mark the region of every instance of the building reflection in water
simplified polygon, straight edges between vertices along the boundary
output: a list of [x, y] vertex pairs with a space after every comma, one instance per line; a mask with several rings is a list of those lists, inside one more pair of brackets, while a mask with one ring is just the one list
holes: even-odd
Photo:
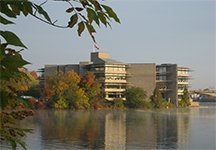
[[169, 111], [165, 110], [163, 111], [140, 111], [128, 112], [126, 121], [127, 123], [126, 135], [127, 137], [126, 145], [127, 149], [143, 149], [141, 148], [150, 149], [175, 149], [179, 148], [179, 144], [183, 144], [184, 146], [187, 141], [186, 135], [189, 133], [187, 133], [188, 125], [188, 115], [181, 116], [177, 116], [177, 110], [175, 110]]
[[119, 150], [126, 149], [125, 145], [126, 143], [126, 113], [124, 112], [119, 111], [117, 112], [111, 112], [107, 114], [106, 113], [105, 120], [105, 150]]
[[[36, 141], [40, 145], [36, 148], [42, 149], [97, 149], [114, 150], [137, 149], [187, 149], [188, 136], [189, 112], [180, 112], [176, 109], [174, 110], [164, 110], [156, 111], [146, 110], [112, 111], [79, 111], [75, 112], [71, 111], [60, 111], [46, 110], [38, 112], [32, 120], [28, 120], [28, 124], [34, 124], [36, 130], [34, 135], [27, 137], [26, 141]], [[29, 149], [36, 149], [34, 145], [30, 145]]]

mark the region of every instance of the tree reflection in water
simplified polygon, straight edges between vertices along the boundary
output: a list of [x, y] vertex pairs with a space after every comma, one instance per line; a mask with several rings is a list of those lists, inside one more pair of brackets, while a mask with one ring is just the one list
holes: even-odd
[[37, 133], [30, 134], [26, 139], [27, 141], [33, 141], [37, 137], [37, 141], [40, 146], [35, 147], [31, 142], [29, 142], [29, 149], [103, 149], [107, 150], [136, 149], [175, 149], [179, 148], [179, 144], [182, 148], [186, 148], [180, 145], [187, 145], [189, 117], [189, 110], [183, 112], [179, 112], [176, 108], [175, 110], [162, 110], [158, 111], [144, 110], [112, 111], [90, 111], [50, 110], [39, 110], [34, 117], [26, 120], [23, 124], [34, 128]]

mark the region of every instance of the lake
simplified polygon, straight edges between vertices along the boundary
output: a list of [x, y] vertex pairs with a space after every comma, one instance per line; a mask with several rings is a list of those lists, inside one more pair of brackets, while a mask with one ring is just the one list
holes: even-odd
[[[65, 149], [74, 149], [72, 150], [86, 149], [125, 150], [160, 149], [179, 149], [210, 150], [216, 149], [216, 103], [203, 103], [200, 107], [192, 108], [175, 109], [155, 110], [130, 110], [96, 111], [68, 111], [42, 110], [38, 110], [33, 117], [31, 117], [21, 122], [21, 126], [34, 129], [33, 133], [29, 134], [24, 139], [28, 145], [28, 149], [33, 150], [46, 150], [50, 149], [54, 150]], [[6, 146], [1, 146], [2, 149], [7, 149]]]

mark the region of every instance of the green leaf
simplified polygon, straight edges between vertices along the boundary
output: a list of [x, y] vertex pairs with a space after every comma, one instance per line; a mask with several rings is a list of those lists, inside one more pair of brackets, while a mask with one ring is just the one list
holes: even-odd
[[91, 24], [86, 23], [87, 28], [89, 32], [89, 33], [93, 33], [96, 32], [94, 28]]
[[11, 45], [18, 46], [22, 47], [27, 48], [21, 41], [18, 36], [17, 36], [13, 33], [9, 31], [0, 31], [0, 35], [7, 41], [7, 43]]
[[81, 33], [84, 31], [85, 27], [84, 22], [80, 22], [78, 25], [78, 30], [77, 31], [79, 36], [81, 36]]
[[98, 12], [98, 16], [101, 22], [106, 26], [107, 26], [107, 22], [106, 18], [105, 18], [103, 13], [102, 12]]
[[17, 143], [20, 144], [21, 147], [25, 150], [27, 150], [26, 145], [27, 144], [23, 141], [19, 140], [17, 140]]
[[65, 11], [68, 13], [70, 13], [75, 10], [74, 9], [72, 6], [72, 8], [69, 8]]
[[79, 7], [74, 8], [79, 12], [83, 10], [83, 8]]
[[12, 4], [14, 3], [10, 4], [10, 8], [11, 7], [14, 14], [19, 15], [20, 15], [20, 7], [19, 9], [20, 3], [14, 4]]
[[[25, 16], [26, 16], [30, 13], [31, 15], [33, 13], [32, 8], [32, 3], [30, 2], [27, 2], [23, 3], [23, 6], [22, 11]], [[48, 18], [49, 18], [49, 17], [47, 14]], [[45, 15], [44, 16], [45, 18]], [[46, 19], [47, 19], [47, 18], [46, 17]]]
[[109, 17], [113, 18], [116, 22], [120, 23], [120, 19], [118, 18], [116, 14], [112, 9], [112, 8], [109, 7], [105, 5], [101, 5], [106, 11], [109, 16]]
[[87, 5], [90, 6], [90, 5], [87, 0], [80, 0], [80, 3], [83, 5], [84, 9]]
[[5, 24], [5, 25], [8, 24], [14, 24], [14, 23], [6, 19], [0, 15], [0, 23]]
[[17, 146], [16, 142], [13, 140], [11, 140], [11, 145], [13, 150], [15, 150]]
[[76, 15], [75, 13], [70, 19], [70, 21], [68, 23], [68, 27], [71, 28], [77, 23], [78, 19], [77, 13]]
[[93, 10], [89, 8], [87, 8], [87, 16], [89, 20], [90, 24], [91, 24], [93, 20], [95, 21], [98, 26], [100, 26], [99, 18], [98, 17], [97, 13]]
[[94, 10], [93, 10], [89, 8], [87, 8], [87, 16], [90, 23], [91, 24], [93, 20], [94, 15], [96, 15]]
[[1, 61], [1, 66], [5, 66], [3, 67], [6, 68], [12, 71], [16, 71], [17, 69], [22, 67], [27, 64], [29, 64], [29, 62], [25, 61], [22, 57], [18, 52], [16, 52], [12, 54], [7, 54], [5, 58]]
[[8, 16], [9, 17], [16, 18], [16, 16], [10, 8], [8, 7], [7, 2], [4, 2], [0, 1], [1, 2], [0, 5], [0, 12]]
[[99, 3], [95, 0], [91, 1], [91, 3], [95, 6], [95, 10], [96, 10], [99, 11], [97, 10], [101, 11], [102, 9], [100, 3]]
[[44, 10], [41, 6], [35, 5], [37, 9], [38, 13], [42, 14], [47, 21], [51, 22], [51, 20], [49, 16], [45, 10], [44, 12]]
[[[0, 107], [1, 109], [7, 106], [8, 102], [8, 98], [10, 93], [8, 92], [4, 89], [0, 89]], [[1, 76], [1, 75], [0, 74], [0, 76]], [[1, 77], [1, 79], [2, 79], [2, 78]], [[2, 86], [2, 85], [1, 84], [1, 86]]]

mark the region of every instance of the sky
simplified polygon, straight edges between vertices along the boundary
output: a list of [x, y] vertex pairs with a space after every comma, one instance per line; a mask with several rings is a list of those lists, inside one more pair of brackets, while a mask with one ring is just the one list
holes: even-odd
[[[172, 63], [191, 68], [191, 88], [195, 89], [216, 88], [216, 0], [105, 0], [101, 2], [112, 7], [118, 15], [121, 21], [121, 25], [112, 21], [112, 29], [103, 27], [97, 28], [96, 39], [101, 51], [108, 52], [111, 58], [127, 63], [154, 63], [159, 64], [168, 63]], [[34, 70], [44, 67], [45, 64], [72, 64], [90, 60], [90, 54], [93, 50], [93, 42], [86, 32], [79, 37], [76, 32], [77, 28], [71, 29], [62, 29], [50, 26], [32, 17], [19, 17], [16, 21], [16, 25], [6, 26], [1, 27], [1, 29], [14, 31], [29, 48], [22, 53], [25, 59], [33, 64], [27, 65], [27, 69]], [[65, 11], [69, 7], [66, 3], [60, 2], [54, 2], [50, 0], [43, 6], [47, 11], [53, 20], [58, 20], [57, 24], [66, 25], [70, 17]]]

